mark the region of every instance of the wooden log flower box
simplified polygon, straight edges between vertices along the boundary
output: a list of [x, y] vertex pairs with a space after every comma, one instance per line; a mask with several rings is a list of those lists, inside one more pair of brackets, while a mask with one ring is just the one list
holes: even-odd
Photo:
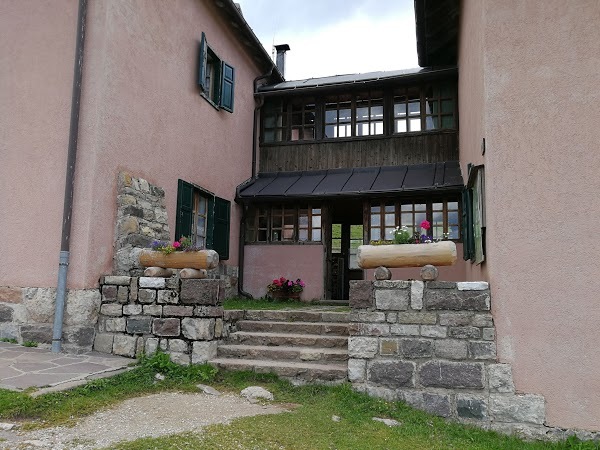
[[457, 258], [457, 252], [455, 243], [451, 241], [442, 241], [437, 243], [419, 244], [366, 245], [362, 245], [358, 247], [357, 254], [358, 265], [363, 269], [369, 269], [376, 268], [381, 266], [389, 268], [421, 267], [429, 264], [437, 266], [446, 266], [453, 265]]
[[212, 269], [217, 267], [219, 262], [219, 256], [217, 252], [213, 250], [178, 251], [167, 254], [160, 251], [150, 250], [144, 250], [140, 253], [139, 260], [141, 265], [145, 267], [157, 267], [177, 269], [191, 268], [196, 269]]

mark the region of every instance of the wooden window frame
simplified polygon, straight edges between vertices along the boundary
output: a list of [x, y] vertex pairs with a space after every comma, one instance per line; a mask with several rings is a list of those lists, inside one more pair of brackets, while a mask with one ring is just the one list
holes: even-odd
[[[245, 244], [274, 244], [278, 245], [295, 244], [321, 244], [323, 241], [323, 213], [322, 206], [309, 204], [297, 205], [292, 206], [283, 204], [275, 205], [257, 205], [249, 208], [246, 221], [245, 240]], [[286, 222], [285, 217], [292, 218], [288, 223], [293, 223], [292, 238], [283, 239]], [[300, 226], [299, 221], [300, 211], [307, 210], [308, 221], [306, 226]], [[314, 240], [316, 228], [313, 224], [313, 218], [320, 217], [319, 236], [319, 240]], [[281, 217], [281, 221], [282, 227], [274, 226], [274, 217]], [[300, 230], [306, 230], [308, 239], [304, 240], [300, 239]], [[267, 227], [260, 227], [262, 217], [267, 225]], [[264, 240], [260, 239], [262, 233], [267, 237]], [[274, 238], [274, 233], [279, 233], [278, 238]]]
[[[313, 141], [316, 139], [317, 119], [317, 103], [314, 98], [307, 97], [305, 98], [295, 98], [290, 100], [287, 105], [289, 117], [288, 121], [290, 129], [289, 140], [291, 142], [304, 141]], [[294, 123], [294, 119], [298, 114], [301, 119], [298, 125]], [[306, 138], [307, 130], [312, 130], [312, 137]], [[311, 124], [307, 119], [312, 113], [313, 121]], [[296, 129], [298, 133], [298, 138], [294, 140], [294, 132]], [[294, 108], [299, 107], [299, 109]]]

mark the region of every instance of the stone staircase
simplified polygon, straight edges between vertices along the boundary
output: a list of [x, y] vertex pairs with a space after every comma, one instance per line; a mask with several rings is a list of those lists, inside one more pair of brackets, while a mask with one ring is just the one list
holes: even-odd
[[345, 381], [347, 377], [348, 341], [348, 329], [349, 313], [323, 310], [262, 310], [260, 311], [226, 311], [226, 320], [231, 326], [228, 338], [219, 345], [217, 357], [209, 362], [214, 365], [231, 370], [250, 370], [262, 373], [272, 372], [296, 382], [333, 383]]

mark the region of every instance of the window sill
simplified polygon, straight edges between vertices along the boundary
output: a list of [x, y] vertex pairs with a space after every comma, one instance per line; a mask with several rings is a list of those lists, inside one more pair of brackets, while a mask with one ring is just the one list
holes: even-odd
[[218, 105], [213, 102], [212, 100], [205, 92], [201, 91], [200, 94], [210, 105], [218, 111], [222, 110], [221, 109]]

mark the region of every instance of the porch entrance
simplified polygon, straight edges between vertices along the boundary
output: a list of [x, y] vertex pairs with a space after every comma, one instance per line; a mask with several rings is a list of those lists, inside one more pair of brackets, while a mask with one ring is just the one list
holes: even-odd
[[363, 205], [361, 201], [346, 201], [334, 202], [331, 206], [331, 232], [327, 233], [330, 237], [328, 244], [327, 272], [329, 277], [330, 295], [331, 300], [347, 300], [349, 296], [349, 288], [350, 280], [363, 280], [363, 270], [358, 267], [356, 257], [357, 247], [363, 243]]

